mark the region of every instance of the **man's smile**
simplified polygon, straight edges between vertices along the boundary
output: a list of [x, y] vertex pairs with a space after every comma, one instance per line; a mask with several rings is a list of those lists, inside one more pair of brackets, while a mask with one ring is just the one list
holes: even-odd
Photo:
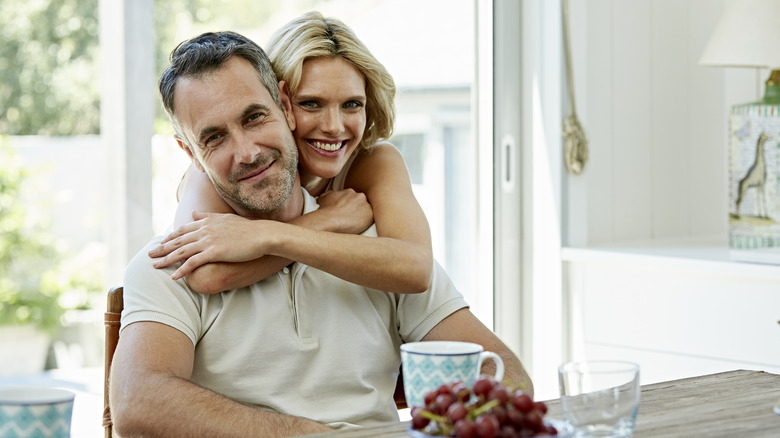
[[238, 182], [253, 182], [263, 178], [264, 174], [277, 160], [272, 160], [264, 165], [257, 166], [252, 170], [242, 172], [235, 180]]

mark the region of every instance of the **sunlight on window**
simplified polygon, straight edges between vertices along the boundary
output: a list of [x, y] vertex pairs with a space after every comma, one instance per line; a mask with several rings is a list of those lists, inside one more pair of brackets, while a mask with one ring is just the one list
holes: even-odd
[[[326, 16], [334, 16], [346, 22], [392, 74], [398, 89], [396, 100], [397, 121], [391, 141], [401, 150], [412, 178], [414, 192], [425, 212], [431, 228], [435, 257], [445, 268], [468, 301], [472, 301], [476, 293], [493, 293], [480, 289], [476, 276], [477, 232], [477, 150], [473, 140], [471, 102], [474, 77], [474, 6], [471, 0], [431, 0], [423, 2], [411, 0], [377, 0], [358, 2], [331, 0], [316, 3], [316, 8]], [[268, 14], [251, 21], [230, 21], [233, 15], [214, 12], [224, 3], [201, 1], [192, 13], [179, 12], [176, 40], [169, 41], [166, 49], [158, 48], [158, 52], [169, 50], [180, 40], [208, 30], [233, 29], [255, 39], [262, 47], [276, 28], [309, 9], [311, 1], [289, 1], [277, 9], [256, 12]], [[164, 232], [172, 221], [175, 205], [175, 187], [181, 177], [179, 170], [187, 167], [187, 160], [174, 144], [164, 137], [154, 140], [155, 171], [154, 194], [154, 224], [158, 233]], [[429, 20], [443, 9], [448, 11], [447, 20]]]
[[[0, 161], [0, 173], [4, 179], [0, 199], [3, 237], [33, 236], [36, 244], [0, 248], [0, 252], [11, 247], [10, 262], [0, 268], [0, 329], [11, 324], [25, 326], [0, 333], [0, 347], [6, 341], [25, 340], [4, 348], [36, 363], [14, 361], [12, 369], [0, 370], [0, 383], [63, 385], [77, 389], [81, 402], [74, 410], [74, 436], [93, 435], [100, 425], [92, 414], [100, 409], [102, 397], [102, 320], [106, 290], [120, 280], [106, 278], [115, 240], [128, 238], [112, 230], [124, 229], [110, 211], [115, 200], [126, 195], [111, 190], [124, 175], [114, 173], [110, 165], [113, 144], [106, 144], [106, 125], [101, 136], [101, 58], [112, 52], [100, 51], [98, 5], [113, 4], [107, 0], [42, 0], [34, 2], [7, 0], [0, 11], [0, 30], [4, 43], [0, 49], [0, 94], [6, 97], [0, 116], [0, 143], [9, 145], [21, 165], [14, 167], [10, 158]], [[167, 55], [179, 42], [206, 31], [232, 30], [250, 37], [263, 46], [277, 28], [312, 8], [348, 23], [395, 79], [397, 120], [392, 141], [404, 155], [415, 194], [430, 224], [434, 254], [470, 303], [477, 294], [492, 295], [492, 290], [481, 289], [477, 276], [477, 147], [473, 139], [472, 102], [474, 75], [474, 0], [288, 0], [281, 2], [238, 0], [153, 0], [155, 75], [159, 75], [167, 64]], [[156, 234], [169, 231], [177, 205], [176, 188], [190, 161], [173, 140], [171, 125], [159, 107], [154, 122], [154, 137], [149, 141], [152, 154], [152, 223]], [[24, 182], [23, 191], [9, 195], [10, 180]], [[146, 218], [149, 212], [128, 206], [131, 211]], [[21, 179], [14, 173], [23, 168], [30, 171]], [[123, 78], [114, 78], [116, 88], [125, 85]], [[446, 19], [430, 19], [446, 10]], [[484, 322], [493, 318], [475, 311]]]

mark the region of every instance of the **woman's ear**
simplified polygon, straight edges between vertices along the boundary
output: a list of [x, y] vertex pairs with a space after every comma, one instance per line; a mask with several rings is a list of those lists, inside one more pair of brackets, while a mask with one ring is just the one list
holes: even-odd
[[296, 126], [295, 120], [292, 109], [291, 99], [289, 87], [286, 81], [279, 81], [279, 94], [280, 102], [285, 113], [288, 125], [291, 131], [294, 131]]
[[204, 172], [204, 168], [202, 167], [200, 162], [189, 146], [185, 142], [177, 132], [174, 137], [178, 145], [189, 157], [194, 167], [200, 172]]

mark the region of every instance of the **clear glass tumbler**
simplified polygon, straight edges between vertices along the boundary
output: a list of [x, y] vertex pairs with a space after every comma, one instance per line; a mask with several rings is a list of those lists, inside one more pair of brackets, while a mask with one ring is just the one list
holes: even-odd
[[630, 437], [633, 433], [640, 400], [639, 367], [636, 363], [618, 361], [586, 361], [565, 363], [558, 369], [562, 411], [564, 419], [574, 427], [574, 437]]

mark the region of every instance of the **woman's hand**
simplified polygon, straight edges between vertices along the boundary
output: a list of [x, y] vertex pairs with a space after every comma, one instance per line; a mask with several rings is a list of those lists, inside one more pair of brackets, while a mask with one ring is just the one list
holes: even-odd
[[242, 262], [256, 259], [266, 254], [272, 235], [273, 221], [250, 220], [234, 214], [225, 214], [192, 212], [195, 221], [180, 227], [164, 239], [159, 246], [148, 253], [151, 258], [161, 258], [154, 263], [154, 268], [163, 268], [178, 262], [184, 262], [171, 277], [176, 280], [188, 275], [200, 266], [212, 262]]
[[325, 192], [318, 197], [319, 213], [330, 213], [330, 219], [334, 224], [331, 230], [336, 232], [348, 234], [360, 234], [370, 227], [374, 220], [373, 211], [364, 194], [351, 189], [344, 189], [346, 190]]

